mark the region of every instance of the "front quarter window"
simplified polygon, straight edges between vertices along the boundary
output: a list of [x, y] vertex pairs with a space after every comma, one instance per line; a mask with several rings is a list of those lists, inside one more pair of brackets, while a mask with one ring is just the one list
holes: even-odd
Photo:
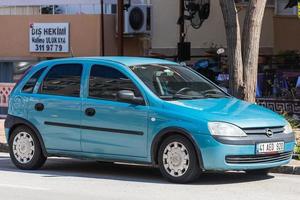
[[114, 68], [106, 66], [98, 65], [94, 65], [91, 69], [89, 81], [89, 97], [98, 99], [114, 101], [122, 101], [118, 99], [117, 94], [120, 91], [132, 91], [136, 97], [138, 97], [142, 98], [142, 95], [138, 89], [132, 81], [124, 74], [118, 70]]
[[168, 65], [152, 64], [150, 65], [132, 66], [131, 69], [156, 95], [162, 99], [168, 100], [185, 99], [192, 99], [215, 98], [224, 98], [228, 97], [228, 95], [208, 81], [193, 71], [185, 67], [178, 65]]

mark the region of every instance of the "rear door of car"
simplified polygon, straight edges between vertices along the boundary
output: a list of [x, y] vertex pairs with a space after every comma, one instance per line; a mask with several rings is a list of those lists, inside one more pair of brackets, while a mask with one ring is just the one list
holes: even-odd
[[52, 66], [48, 66], [48, 68], [41, 78], [36, 86], [34, 91], [30, 98], [29, 103], [28, 119], [35, 125], [42, 135], [47, 150], [81, 151], [80, 139], [81, 133], [80, 127], [81, 119], [82, 102], [81, 97], [81, 85], [84, 68], [82, 63], [63, 63], [55, 64]]

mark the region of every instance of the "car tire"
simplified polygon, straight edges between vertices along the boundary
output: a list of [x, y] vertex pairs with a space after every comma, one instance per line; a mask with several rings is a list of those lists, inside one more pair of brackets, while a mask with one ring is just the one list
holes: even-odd
[[265, 169], [251, 170], [247, 170], [246, 173], [250, 175], [256, 175], [267, 176], [271, 169], [267, 168], [269, 169]]
[[158, 154], [158, 162], [160, 170], [163, 176], [169, 181], [175, 183], [181, 183], [181, 184], [185, 183], [192, 182], [199, 178], [201, 171], [193, 144], [186, 138], [180, 135], [176, 135], [168, 137], [164, 140], [160, 146]]
[[33, 170], [41, 168], [45, 162], [47, 158], [43, 153], [42, 150], [40, 142], [35, 133], [31, 129], [26, 126], [20, 126], [16, 128], [15, 128], [12, 133], [9, 140], [9, 151], [11, 159], [15, 166], [23, 170]]

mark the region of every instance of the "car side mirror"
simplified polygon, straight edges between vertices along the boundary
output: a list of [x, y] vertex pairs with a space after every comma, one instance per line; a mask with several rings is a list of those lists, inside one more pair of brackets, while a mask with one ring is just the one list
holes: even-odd
[[140, 97], [136, 97], [133, 91], [127, 90], [122, 90], [118, 92], [117, 95], [118, 100], [120, 100], [120, 101], [133, 104], [144, 105], [144, 99]]

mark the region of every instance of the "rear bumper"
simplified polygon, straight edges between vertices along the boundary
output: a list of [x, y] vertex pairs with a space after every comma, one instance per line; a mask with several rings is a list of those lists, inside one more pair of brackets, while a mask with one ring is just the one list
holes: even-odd
[[9, 130], [11, 129], [5, 128], [5, 134], [7, 144], [8, 142], [9, 134]]
[[[273, 160], [273, 157], [260, 158], [260, 156], [256, 154], [256, 143], [265, 142], [274, 142], [265, 140], [259, 141], [251, 141], [251, 144], [244, 144], [246, 145], [238, 144], [224, 144], [218, 141], [210, 135], [199, 135], [195, 136], [201, 152], [204, 170], [218, 170], [222, 171], [235, 170], [246, 170], [259, 169], [272, 168], [280, 166], [289, 163], [292, 157], [291, 151], [293, 151], [295, 144], [294, 140], [290, 141], [286, 140], [284, 154], [282, 155], [277, 155]], [[250, 159], [250, 162], [239, 162], [242, 158]], [[236, 158], [238, 162], [232, 162], [230, 158]], [[282, 139], [277, 141], [283, 141]]]
[[15, 117], [11, 116], [12, 115], [7, 115], [7, 117], [6, 117], [4, 125], [6, 138], [7, 139], [7, 143], [8, 143], [9, 135], [10, 130], [13, 125], [14, 125], [15, 121]]

